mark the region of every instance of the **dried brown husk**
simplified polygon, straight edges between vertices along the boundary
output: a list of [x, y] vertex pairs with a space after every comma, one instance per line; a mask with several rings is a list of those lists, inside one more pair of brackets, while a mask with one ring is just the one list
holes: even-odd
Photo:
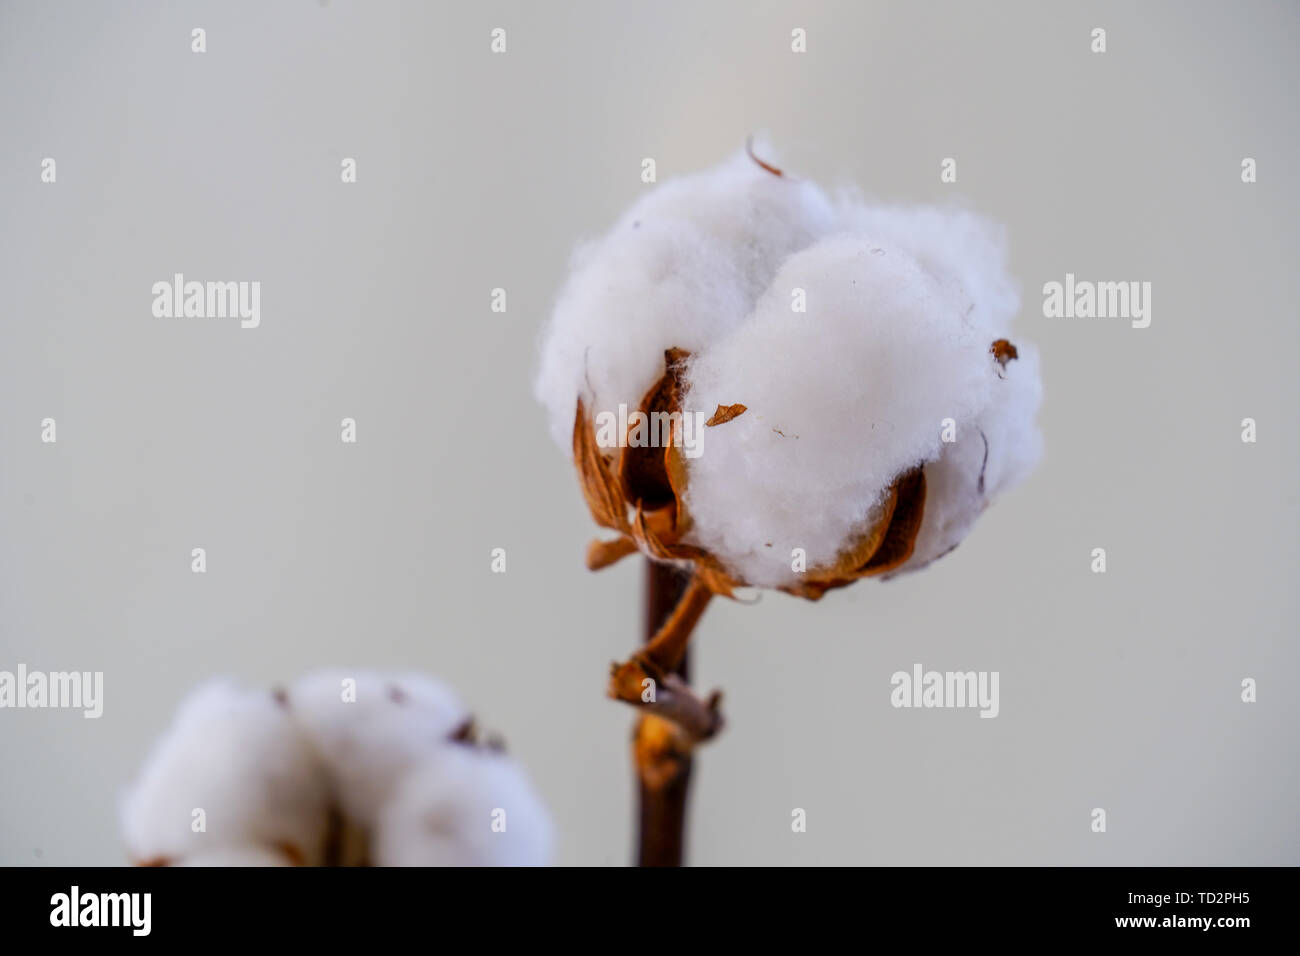
[[583, 494], [593, 518], [599, 526], [626, 533], [628, 528], [626, 505], [619, 482], [615, 477], [608, 461], [596, 442], [594, 430], [585, 409], [583, 401], [579, 397], [574, 429], [573, 456]]
[[[625, 441], [621, 450], [619, 476], [626, 500], [634, 505], [638, 502], [650, 511], [674, 503], [675, 497], [665, 467], [664, 448], [648, 446], [634, 447]], [[639, 405], [639, 411], [651, 422], [656, 415], [680, 412], [682, 386], [681, 379], [683, 364], [690, 354], [683, 350], [674, 348], [665, 351], [665, 372], [646, 394]]]

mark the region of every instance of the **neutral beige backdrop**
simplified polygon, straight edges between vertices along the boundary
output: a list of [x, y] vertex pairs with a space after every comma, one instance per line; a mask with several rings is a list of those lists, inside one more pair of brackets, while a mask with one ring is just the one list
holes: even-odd
[[[265, 685], [326, 664], [423, 669], [452, 681], [528, 765], [558, 820], [561, 863], [622, 864], [630, 855], [629, 712], [602, 697], [606, 668], [638, 640], [640, 570], [631, 563], [592, 576], [581, 562], [592, 529], [565, 457], [550, 444], [529, 386], [537, 338], [576, 239], [599, 232], [639, 194], [641, 159], [655, 157], [661, 179], [712, 163], [765, 129], [793, 171], [895, 200], [965, 200], [1009, 225], [1013, 268], [1026, 290], [1018, 334], [1043, 347], [1047, 458], [1028, 484], [991, 510], [960, 549], [925, 573], [885, 584], [867, 581], [814, 605], [781, 596], [710, 609], [698, 637], [698, 682], [725, 689], [729, 729], [699, 756], [690, 855], [697, 864], [1300, 864], [1297, 654], [1297, 185], [1300, 16], [1292, 3], [406, 3], [262, 3], [5, 3], [0, 14], [0, 668], [104, 670], [107, 700], [98, 722], [64, 711], [0, 711], [0, 864], [120, 863], [115, 797], [189, 686], [217, 672]], [[890, 708], [889, 676], [913, 665], [1001, 672], [1001, 716]], [[152, 318], [150, 285], [179, 271], [193, 278], [261, 280], [262, 325]], [[1153, 282], [1153, 324], [1042, 318], [1041, 284], [1065, 275]], [[340, 418], [360, 423], [355, 447], [339, 442]], [[958, 184], [939, 183], [940, 160], [958, 159]], [[358, 159], [359, 183], [339, 183], [344, 156]], [[489, 31], [507, 29], [508, 54], [489, 53]], [[58, 183], [39, 183], [41, 158], [57, 159]], [[1257, 158], [1259, 183], [1240, 182], [1242, 157]], [[45, 416], [58, 419], [58, 445], [39, 442]], [[1258, 444], [1239, 441], [1244, 416], [1258, 419]], [[1108, 549], [1109, 572], [1090, 573], [1092, 548]], [[194, 546], [208, 549], [207, 575], [189, 571]], [[1258, 703], [1239, 701], [1242, 678], [1259, 680]], [[492, 548], [508, 549], [508, 573], [490, 573]], [[208, 53], [189, 52], [193, 26], [207, 29]], [[1091, 808], [1108, 810], [1108, 833], [1090, 832]], [[807, 29], [808, 53], [790, 53], [792, 28]], [[508, 313], [489, 311], [496, 286], [508, 289]], [[1104, 56], [1088, 49], [1096, 26], [1109, 32]], [[807, 810], [807, 833], [790, 832], [794, 807]]]

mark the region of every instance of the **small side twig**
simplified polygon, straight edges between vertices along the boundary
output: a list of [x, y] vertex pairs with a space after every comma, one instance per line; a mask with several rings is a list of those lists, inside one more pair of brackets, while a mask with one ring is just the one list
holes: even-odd
[[719, 710], [721, 691], [714, 691], [706, 701], [696, 696], [687, 683], [675, 673], [652, 672], [640, 660], [634, 659], [612, 667], [609, 696], [649, 709], [656, 717], [673, 722], [683, 734], [683, 744], [693, 746], [714, 736], [722, 728], [723, 720]]
[[676, 669], [685, 654], [687, 646], [695, 628], [712, 597], [712, 591], [697, 577], [692, 577], [681, 594], [668, 618], [654, 632], [636, 657], [651, 669], [669, 673]]
[[[633, 739], [633, 756], [638, 778], [639, 795], [637, 861], [640, 866], [680, 866], [684, 859], [687, 796], [695, 744], [715, 734], [722, 725], [716, 693], [706, 703], [695, 696], [687, 685], [688, 669], [687, 642], [711, 595], [685, 572], [673, 566], [646, 560], [646, 644], [631, 661], [614, 665], [609, 688], [610, 695], [646, 709], [636, 726]], [[655, 680], [653, 700], [647, 699], [645, 679]]]

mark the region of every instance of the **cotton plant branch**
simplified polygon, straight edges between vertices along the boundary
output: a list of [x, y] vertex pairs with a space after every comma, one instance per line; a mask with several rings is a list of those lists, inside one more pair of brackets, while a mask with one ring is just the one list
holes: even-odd
[[687, 800], [694, 747], [721, 731], [720, 692], [713, 692], [707, 701], [696, 697], [686, 679], [689, 640], [713, 593], [698, 579], [677, 567], [646, 560], [646, 644], [627, 662], [612, 665], [608, 695], [644, 710], [633, 734], [633, 760], [638, 779], [638, 866], [679, 866], [683, 863]]
[[[536, 386], [557, 442], [568, 445], [592, 519], [615, 536], [589, 545], [586, 565], [596, 571], [639, 551], [652, 563], [647, 593], [656, 612], [642, 648], [611, 671], [608, 695], [642, 709], [633, 749], [642, 792], [640, 860], [654, 864], [681, 862], [685, 798], [694, 748], [722, 728], [717, 695], [702, 700], [689, 686], [684, 667], [689, 640], [710, 600], [745, 587], [772, 589], [810, 601], [871, 576], [883, 580], [924, 567], [954, 550], [989, 504], [1028, 474], [1042, 452], [1035, 418], [1041, 397], [1037, 349], [1006, 337], [1019, 304], [1000, 228], [969, 212], [839, 200], [759, 157], [752, 143], [718, 167], [657, 185], [628, 210], [601, 240], [586, 245], [562, 291], [545, 334]], [[644, 431], [644, 421], [673, 421], [669, 436]]]
[[[633, 759], [638, 778], [638, 810], [637, 863], [645, 867], [680, 866], [684, 862], [687, 808], [695, 742], [687, 730], [664, 716], [664, 710], [642, 714], [636, 725], [633, 737]], [[690, 586], [687, 574], [678, 568], [647, 561], [645, 569], [645, 636], [648, 645], [675, 614]], [[682, 653], [670, 680], [684, 686], [689, 674], [688, 654]]]
[[713, 596], [713, 592], [699, 576], [692, 576], [668, 618], [650, 637], [637, 656], [647, 670], [662, 673], [674, 670], [682, 659], [694, 630]]
[[643, 648], [627, 661], [612, 665], [608, 693], [610, 697], [644, 708], [658, 718], [674, 723], [681, 732], [680, 741], [691, 746], [711, 738], [721, 729], [723, 721], [720, 711], [721, 691], [714, 691], [706, 701], [695, 695], [680, 672], [691, 635], [714, 593], [697, 577], [686, 577], [685, 572], [651, 562], [647, 574], [647, 601], [652, 608], [663, 603], [661, 594], [655, 594], [656, 587], [679, 596], [665, 620], [651, 632]]
[[646, 714], [638, 723], [634, 737], [634, 759], [638, 774], [638, 822], [637, 865], [644, 867], [678, 867], [684, 863], [687, 807], [693, 759], [692, 747], [681, 745], [675, 724]]
[[[678, 674], [660, 670], [638, 656], [624, 663], [613, 665], [609, 687], [609, 696], [646, 709], [656, 717], [676, 724], [682, 734], [681, 740], [691, 746], [714, 737], [723, 727], [723, 719], [719, 709], [722, 694], [716, 690], [706, 699], [699, 698]], [[655, 698], [646, 699], [652, 691]]]

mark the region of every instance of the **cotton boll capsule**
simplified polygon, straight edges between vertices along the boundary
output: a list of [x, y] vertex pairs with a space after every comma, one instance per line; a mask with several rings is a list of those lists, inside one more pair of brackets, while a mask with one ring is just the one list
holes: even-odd
[[379, 815], [374, 845], [375, 861], [380, 866], [541, 866], [549, 864], [553, 843], [553, 828], [549, 815], [522, 769], [508, 757], [490, 750], [455, 745], [425, 760], [409, 772]]
[[[990, 498], [1022, 477], [1038, 456], [1036, 361], [1025, 361], [1011, 374], [989, 354], [1019, 306], [1000, 228], [969, 212], [838, 202], [827, 219], [821, 192], [809, 192], [800, 229], [778, 216], [748, 216], [744, 191], [727, 190], [727, 176], [715, 171], [693, 177], [674, 197], [690, 200], [692, 226], [714, 215], [721, 224], [708, 235], [735, 248], [694, 257], [700, 273], [665, 264], [616, 232], [587, 254], [566, 288], [593, 291], [562, 296], [544, 339], [538, 392], [553, 418], [574, 407], [571, 437], [574, 462], [592, 518], [619, 537], [591, 545], [587, 564], [595, 570], [638, 550], [657, 560], [689, 566], [708, 592], [729, 595], [740, 584], [774, 587], [811, 599], [858, 579], [918, 567], [956, 542]], [[684, 423], [708, 418], [697, 455], [687, 455], [685, 434], [648, 450], [636, 443], [634, 429], [613, 449], [596, 432], [597, 417], [610, 394], [625, 396], [640, 389], [632, 408], [646, 416], [681, 415]], [[674, 283], [713, 270], [717, 289], [731, 289], [749, 308], [739, 319], [706, 297], [709, 315], [697, 316]], [[981, 431], [999, 445], [975, 476], [984, 478], [977, 498], [966, 497], [971, 433]], [[941, 439], [942, 421], [959, 422], [964, 442], [951, 449]], [[751, 162], [750, 173], [777, 190], [786, 181]], [[747, 260], [744, 284], [718, 262]], [[753, 245], [785, 254], [746, 257]]]
[[288, 708], [331, 775], [336, 799], [345, 817], [367, 832], [374, 826], [380, 807], [410, 767], [447, 744], [448, 739], [471, 718], [467, 709], [448, 686], [417, 674], [384, 675], [372, 672], [336, 670], [307, 675], [292, 685], [288, 693]]
[[214, 681], [200, 687], [183, 702], [170, 729], [155, 745], [139, 774], [124, 794], [121, 804], [121, 822], [128, 853], [137, 862], [178, 862], [194, 855], [235, 847], [256, 847], [287, 855], [292, 860], [310, 865], [318, 862], [320, 845], [325, 829], [329, 787], [324, 770], [284, 707], [270, 693], [245, 690], [227, 681]]

